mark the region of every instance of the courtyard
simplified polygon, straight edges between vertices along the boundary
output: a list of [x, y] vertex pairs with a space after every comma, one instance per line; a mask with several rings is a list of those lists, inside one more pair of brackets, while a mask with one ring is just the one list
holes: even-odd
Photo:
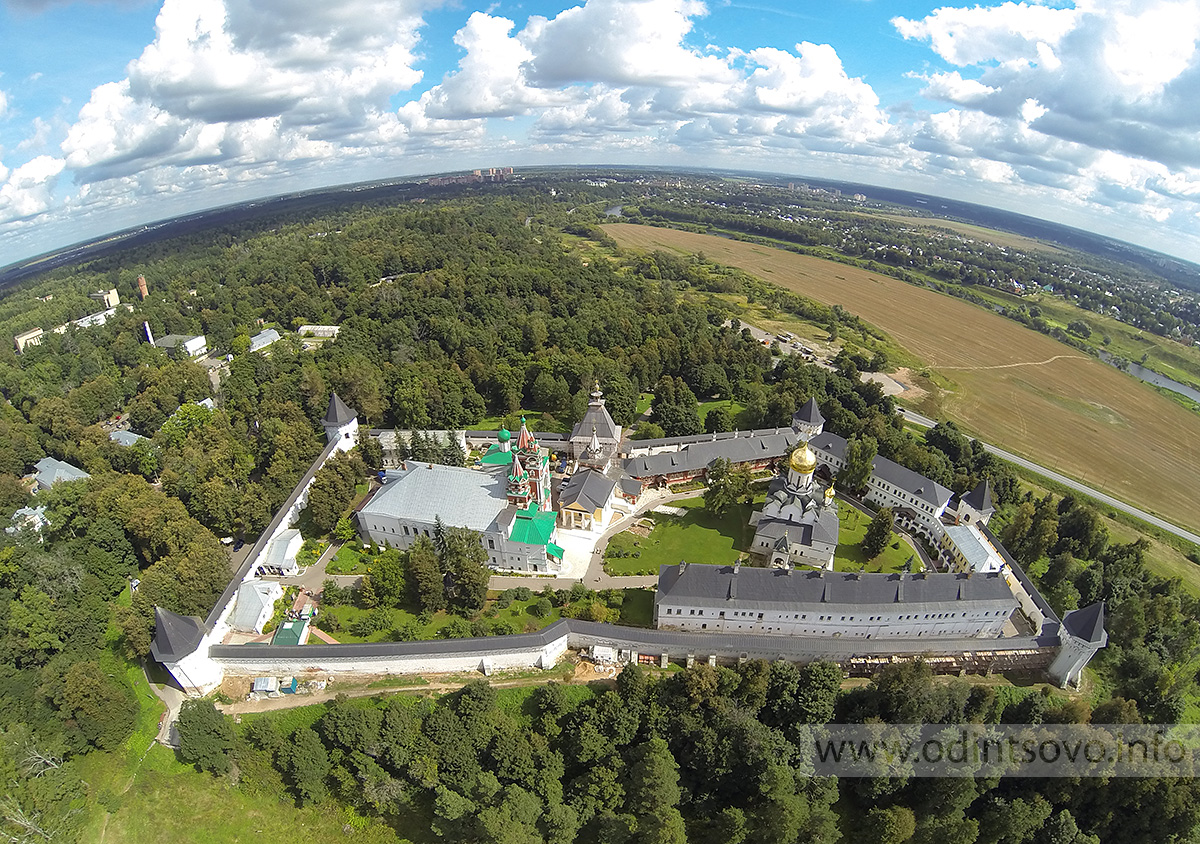
[[[673, 565], [685, 560], [690, 563], [728, 565], [747, 553], [755, 531], [749, 524], [750, 515], [765, 502], [765, 493], [759, 492], [751, 504], [737, 504], [721, 516], [707, 512], [700, 496], [671, 502], [679, 512], [648, 512], [638, 519], [632, 527], [612, 537], [604, 552], [604, 570], [611, 575], [656, 575], [660, 565]], [[868, 561], [860, 546], [872, 518], [844, 501], [838, 501], [839, 543], [835, 552], [834, 567], [835, 571], [901, 572], [911, 555], [913, 571], [921, 571], [920, 558], [906, 540], [896, 534], [877, 557]]]

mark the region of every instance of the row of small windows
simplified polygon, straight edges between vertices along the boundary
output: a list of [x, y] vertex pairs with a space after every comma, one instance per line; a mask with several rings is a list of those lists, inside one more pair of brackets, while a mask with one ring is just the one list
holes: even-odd
[[[1002, 610], [995, 611], [924, 614], [923, 620], [933, 620], [972, 617], [978, 618], [999, 617], [1007, 614]], [[867, 621], [872, 622], [922, 620], [922, 618], [919, 614], [909, 614], [895, 617], [875, 616], [869, 616]], [[734, 611], [728, 615], [735, 618], [748, 618], [755, 617], [756, 613], [745, 611]], [[665, 615], [683, 615], [683, 608], [676, 609], [666, 608]], [[704, 609], [689, 609], [688, 616], [704, 616]], [[831, 615], [820, 615], [817, 620], [833, 622], [835, 617]], [[838, 619], [842, 622], [855, 621], [856, 616], [842, 616]], [[807, 620], [807, 614], [793, 614], [793, 620]], [[757, 614], [757, 620], [762, 620], [765, 614], [761, 612]], [[786, 620], [786, 615], [780, 615], [774, 620]], [[722, 611], [718, 614], [723, 619], [726, 615], [726, 611]]]

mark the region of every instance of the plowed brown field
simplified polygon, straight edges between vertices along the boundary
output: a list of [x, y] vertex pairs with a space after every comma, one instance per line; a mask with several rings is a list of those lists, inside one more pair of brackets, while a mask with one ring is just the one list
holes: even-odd
[[736, 267], [825, 304], [839, 304], [891, 335], [897, 342], [953, 383], [942, 399], [943, 413], [990, 442], [1072, 476], [1088, 484], [1193, 530], [1200, 526], [1200, 416], [1159, 395], [1141, 382], [1050, 338], [972, 304], [875, 273], [782, 250], [713, 236], [631, 224], [612, 224], [604, 228], [622, 247], [698, 252], [719, 263]]

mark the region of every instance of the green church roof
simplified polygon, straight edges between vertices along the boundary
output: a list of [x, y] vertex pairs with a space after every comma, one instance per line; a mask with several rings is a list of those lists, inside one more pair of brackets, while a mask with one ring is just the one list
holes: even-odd
[[480, 462], [484, 465], [508, 465], [512, 462], [513, 452], [503, 450], [498, 444], [493, 444], [484, 455], [480, 458]]
[[535, 545], [547, 545], [555, 529], [557, 518], [556, 512], [544, 512], [532, 507], [517, 512], [510, 535], [512, 541]]
[[502, 443], [506, 442], [511, 440], [511, 433], [506, 428], [502, 427], [499, 431], [497, 437], [498, 441]]

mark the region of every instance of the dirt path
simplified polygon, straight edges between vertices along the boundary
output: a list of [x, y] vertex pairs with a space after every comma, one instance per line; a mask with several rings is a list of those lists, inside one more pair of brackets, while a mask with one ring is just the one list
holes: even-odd
[[1086, 357], [1081, 355], [1056, 355], [1042, 361], [1030, 362], [1021, 362], [1005, 364], [984, 366], [953, 366], [937, 365], [938, 369], [944, 370], [967, 371], [1001, 370], [1006, 369], [1047, 365], [1061, 359], [1067, 359], [1090, 360]]
[[[379, 688], [357, 685], [351, 687], [327, 688], [323, 691], [312, 694], [296, 694], [254, 701], [238, 701], [231, 704], [217, 704], [218, 710], [231, 715], [276, 711], [327, 702], [342, 694], [348, 697], [358, 697], [397, 693], [436, 693], [456, 691], [475, 679], [484, 679], [480, 677], [467, 679], [432, 681], [428, 683]], [[488, 682], [494, 688], [502, 688], [544, 684], [552, 681], [563, 682], [561, 671], [552, 671], [544, 678], [493, 679]], [[564, 682], [571, 683], [591, 682], [598, 679], [607, 679], [608, 675], [595, 675], [577, 670], [575, 674]]]

